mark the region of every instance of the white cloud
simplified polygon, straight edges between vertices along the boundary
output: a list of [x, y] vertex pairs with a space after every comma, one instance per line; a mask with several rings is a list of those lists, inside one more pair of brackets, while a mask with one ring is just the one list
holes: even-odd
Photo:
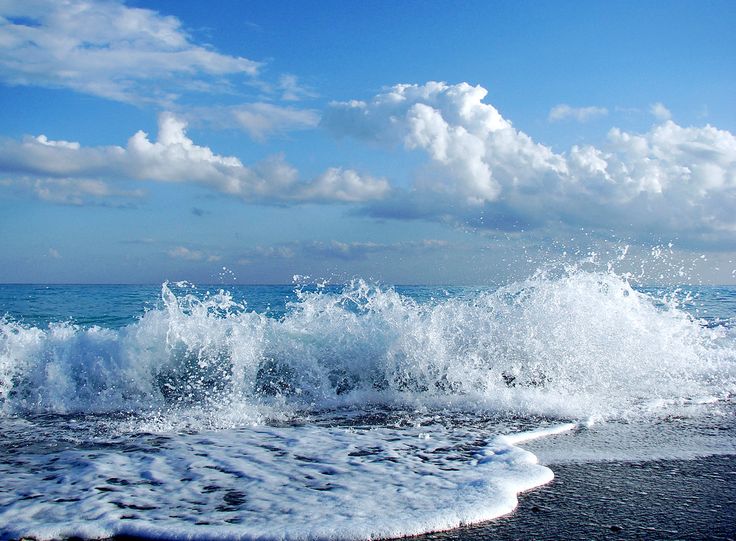
[[54, 141], [48, 139], [45, 135], [41, 135], [36, 137], [36, 141], [43, 145], [54, 147], [64, 148], [76, 150], [80, 149], [80, 144], [77, 142], [72, 142], [61, 140]]
[[567, 152], [559, 155], [517, 130], [491, 105], [483, 102], [486, 92], [484, 88], [431, 82], [424, 85], [397, 85], [367, 101], [333, 103], [322, 121], [334, 133], [425, 152], [428, 159], [410, 191], [373, 205], [368, 212], [389, 217], [455, 220], [490, 228], [528, 228], [554, 223], [684, 235], [700, 238], [733, 235], [736, 231], [736, 137], [729, 132], [712, 127], [682, 127], [669, 120], [640, 135], [613, 128], [602, 147], [574, 146]]
[[53, 259], [61, 259], [62, 257], [59, 251], [56, 249], [52, 247], [51, 249], [50, 247], [47, 253], [48, 257], [52, 258]]
[[330, 169], [311, 181], [300, 181], [297, 171], [279, 155], [273, 156], [251, 167], [246, 167], [237, 157], [217, 155], [208, 147], [195, 144], [186, 134], [186, 122], [170, 113], [163, 113], [159, 118], [158, 138], [153, 142], [145, 132], [139, 131], [130, 138], [126, 146], [86, 147], [66, 141], [53, 141], [43, 136], [25, 138], [21, 141], [10, 140], [0, 141], [0, 171], [16, 175], [16, 184], [39, 182], [41, 191], [36, 190], [38, 197], [81, 205], [73, 199], [46, 196], [45, 186], [65, 187], [100, 197], [123, 194], [118, 190], [112, 190], [106, 181], [131, 180], [198, 184], [221, 193], [252, 201], [278, 202], [321, 201], [357, 202], [384, 197], [388, 193], [389, 185], [385, 180], [365, 177], [352, 170]]
[[588, 187], [594, 188], [598, 200], [611, 206], [611, 212], [618, 220], [626, 218], [633, 222], [673, 231], [703, 230], [733, 234], [736, 230], [736, 138], [731, 132], [708, 126], [703, 127], [682, 127], [669, 120], [643, 134], [630, 134], [614, 128], [610, 132], [604, 150], [609, 180], [600, 175], [579, 176], [579, 182], [586, 182]]
[[160, 102], [172, 101], [182, 88], [211, 92], [220, 86], [227, 87], [226, 77], [238, 75], [255, 76], [260, 64], [245, 58], [221, 54], [208, 47], [195, 44], [175, 17], [164, 16], [152, 10], [128, 7], [118, 0], [25, 0], [0, 3], [0, 78], [10, 84], [69, 88], [81, 92], [125, 102], [155, 101]]
[[568, 119], [572, 119], [578, 122], [583, 123], [595, 118], [599, 118], [608, 114], [608, 110], [606, 108], [594, 106], [580, 107], [572, 107], [566, 104], [559, 104], [552, 108], [549, 113], [548, 118], [549, 122], [554, 122]]
[[197, 261], [216, 262], [221, 260], [221, 256], [212, 254], [207, 254], [199, 250], [194, 250], [183, 246], [179, 246], [166, 252], [168, 256], [174, 259], [180, 259], [188, 261]]
[[552, 173], [561, 173], [565, 166], [564, 160], [552, 152], [549, 148], [534, 142], [525, 134], [517, 130], [491, 105], [482, 102], [488, 92], [484, 88], [463, 83], [454, 86], [439, 82], [431, 82], [424, 85], [397, 85], [376, 96], [368, 102], [356, 101], [333, 103], [323, 118], [323, 124], [338, 135], [348, 135], [371, 141], [403, 145], [408, 149], [418, 149], [429, 155], [431, 165], [417, 183], [417, 188], [434, 192], [442, 196], [474, 205], [496, 200], [505, 185], [521, 183]]
[[658, 119], [658, 120], [663, 121], [669, 120], [672, 118], [672, 114], [670, 110], [660, 102], [656, 102], [650, 106], [650, 113]]
[[367, 176], [362, 176], [352, 169], [330, 168], [305, 186], [297, 194], [298, 199], [313, 200], [334, 200], [346, 202], [356, 202], [382, 199], [391, 189], [387, 180]]

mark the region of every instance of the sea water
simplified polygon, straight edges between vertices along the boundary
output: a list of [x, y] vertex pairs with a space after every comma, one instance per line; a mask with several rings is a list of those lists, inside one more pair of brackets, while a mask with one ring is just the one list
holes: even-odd
[[[736, 387], [736, 287], [640, 288], [613, 272], [568, 267], [497, 288], [390, 287], [357, 281], [342, 286], [198, 286], [182, 283], [153, 286], [0, 286], [0, 488], [0, 538], [108, 537], [123, 534], [174, 539], [359, 539], [399, 537], [485, 521], [513, 511], [518, 493], [551, 481], [555, 462], [736, 454], [733, 416]], [[524, 446], [531, 445], [545, 465]]]

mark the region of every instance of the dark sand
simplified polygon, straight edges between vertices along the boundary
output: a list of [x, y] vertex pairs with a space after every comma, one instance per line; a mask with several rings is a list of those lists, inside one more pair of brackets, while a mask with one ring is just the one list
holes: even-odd
[[521, 495], [519, 506], [513, 514], [481, 525], [416, 537], [417, 541], [484, 540], [580, 540], [599, 539], [632, 540], [736, 540], [736, 455], [681, 460], [660, 460], [648, 462], [609, 462], [551, 465], [556, 477], [552, 483]]

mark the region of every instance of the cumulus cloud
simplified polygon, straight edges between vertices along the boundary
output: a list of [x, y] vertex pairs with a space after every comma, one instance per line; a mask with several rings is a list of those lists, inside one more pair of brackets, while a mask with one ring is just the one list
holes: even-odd
[[682, 127], [668, 119], [642, 135], [613, 128], [603, 146], [574, 146], [565, 153], [555, 153], [515, 128], [491, 105], [484, 102], [487, 92], [479, 86], [430, 82], [424, 85], [396, 85], [367, 101], [333, 102], [322, 123], [335, 134], [424, 152], [428, 158], [409, 192], [394, 191], [394, 196], [371, 206], [367, 211], [377, 216], [455, 221], [501, 230], [539, 227], [553, 222], [596, 227], [708, 237], [736, 233], [736, 139], [732, 133], [712, 127]]
[[228, 77], [241, 75], [252, 76], [257, 74], [260, 64], [246, 58], [225, 55], [193, 42], [177, 18], [160, 14], [152, 10], [128, 7], [118, 0], [25, 0], [0, 3], [0, 79], [9, 84], [70, 88], [76, 91], [124, 102], [156, 101], [163, 102], [173, 100], [180, 89], [207, 91], [228, 87]]
[[580, 107], [572, 107], [566, 104], [559, 104], [552, 108], [549, 113], [548, 118], [549, 122], [554, 122], [568, 119], [572, 119], [578, 122], [583, 123], [595, 118], [599, 118], [608, 114], [608, 110], [606, 108], [594, 106]]
[[671, 111], [665, 106], [662, 103], [658, 102], [650, 105], [650, 113], [656, 118], [661, 121], [671, 120], [672, 116]]
[[[186, 122], [170, 113], [160, 114], [158, 136], [154, 142], [144, 131], [139, 131], [129, 139], [126, 146], [83, 147], [77, 143], [50, 140], [44, 136], [27, 137], [20, 141], [12, 140], [0, 141], [0, 171], [15, 175], [19, 184], [39, 183], [41, 190], [46, 186], [66, 187], [70, 192], [76, 191], [98, 196], [114, 195], [108, 182], [126, 179], [144, 181], [198, 184], [218, 192], [250, 201], [273, 202], [329, 201], [350, 202], [364, 201], [384, 197], [390, 191], [386, 180], [361, 175], [353, 170], [331, 169], [310, 181], [301, 181], [296, 169], [287, 163], [282, 155], [275, 155], [251, 167], [246, 166], [236, 157], [218, 155], [208, 147], [195, 144], [186, 134]], [[54, 200], [42, 191], [35, 191], [39, 197]]]
[[420, 177], [417, 187], [471, 205], [478, 205], [497, 200], [505, 184], [529, 182], [532, 178], [564, 172], [565, 160], [554, 154], [548, 147], [534, 142], [529, 136], [517, 130], [491, 105], [483, 102], [487, 92], [484, 88], [463, 83], [454, 86], [439, 82], [431, 82], [424, 85], [397, 85], [367, 101], [334, 102], [323, 118], [323, 124], [337, 135], [348, 135], [366, 140], [391, 144], [401, 144], [409, 150], [421, 150], [429, 156], [432, 165]]
[[352, 169], [330, 168], [296, 192], [296, 198], [307, 200], [327, 201], [332, 200], [346, 202], [357, 202], [381, 199], [390, 191], [390, 186], [387, 180], [366, 176], [362, 176]]
[[[729, 132], [711, 126], [699, 127], [682, 127], [669, 120], [642, 134], [631, 134], [615, 128], [609, 132], [607, 144], [600, 150], [596, 150], [596, 159], [606, 161], [590, 167], [593, 160], [587, 161], [588, 169], [582, 168], [573, 169], [574, 186], [590, 200], [608, 207], [604, 216], [615, 222], [627, 220], [632, 223], [667, 231], [704, 231], [730, 233], [736, 232], [736, 215], [733, 211], [736, 206], [736, 137]], [[593, 150], [573, 148], [571, 155], [587, 152], [591, 157]]]

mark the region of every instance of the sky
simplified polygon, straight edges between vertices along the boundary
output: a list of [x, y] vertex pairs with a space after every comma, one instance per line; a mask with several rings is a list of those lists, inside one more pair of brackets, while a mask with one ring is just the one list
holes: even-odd
[[341, 282], [356, 277], [396, 284], [496, 284], [523, 277], [546, 261], [591, 255], [649, 283], [674, 282], [736, 284], [736, 2], [542, 2], [294, 1], [0, 0], [0, 283], [159, 283], [169, 279], [202, 283], [290, 283], [295, 275]]

